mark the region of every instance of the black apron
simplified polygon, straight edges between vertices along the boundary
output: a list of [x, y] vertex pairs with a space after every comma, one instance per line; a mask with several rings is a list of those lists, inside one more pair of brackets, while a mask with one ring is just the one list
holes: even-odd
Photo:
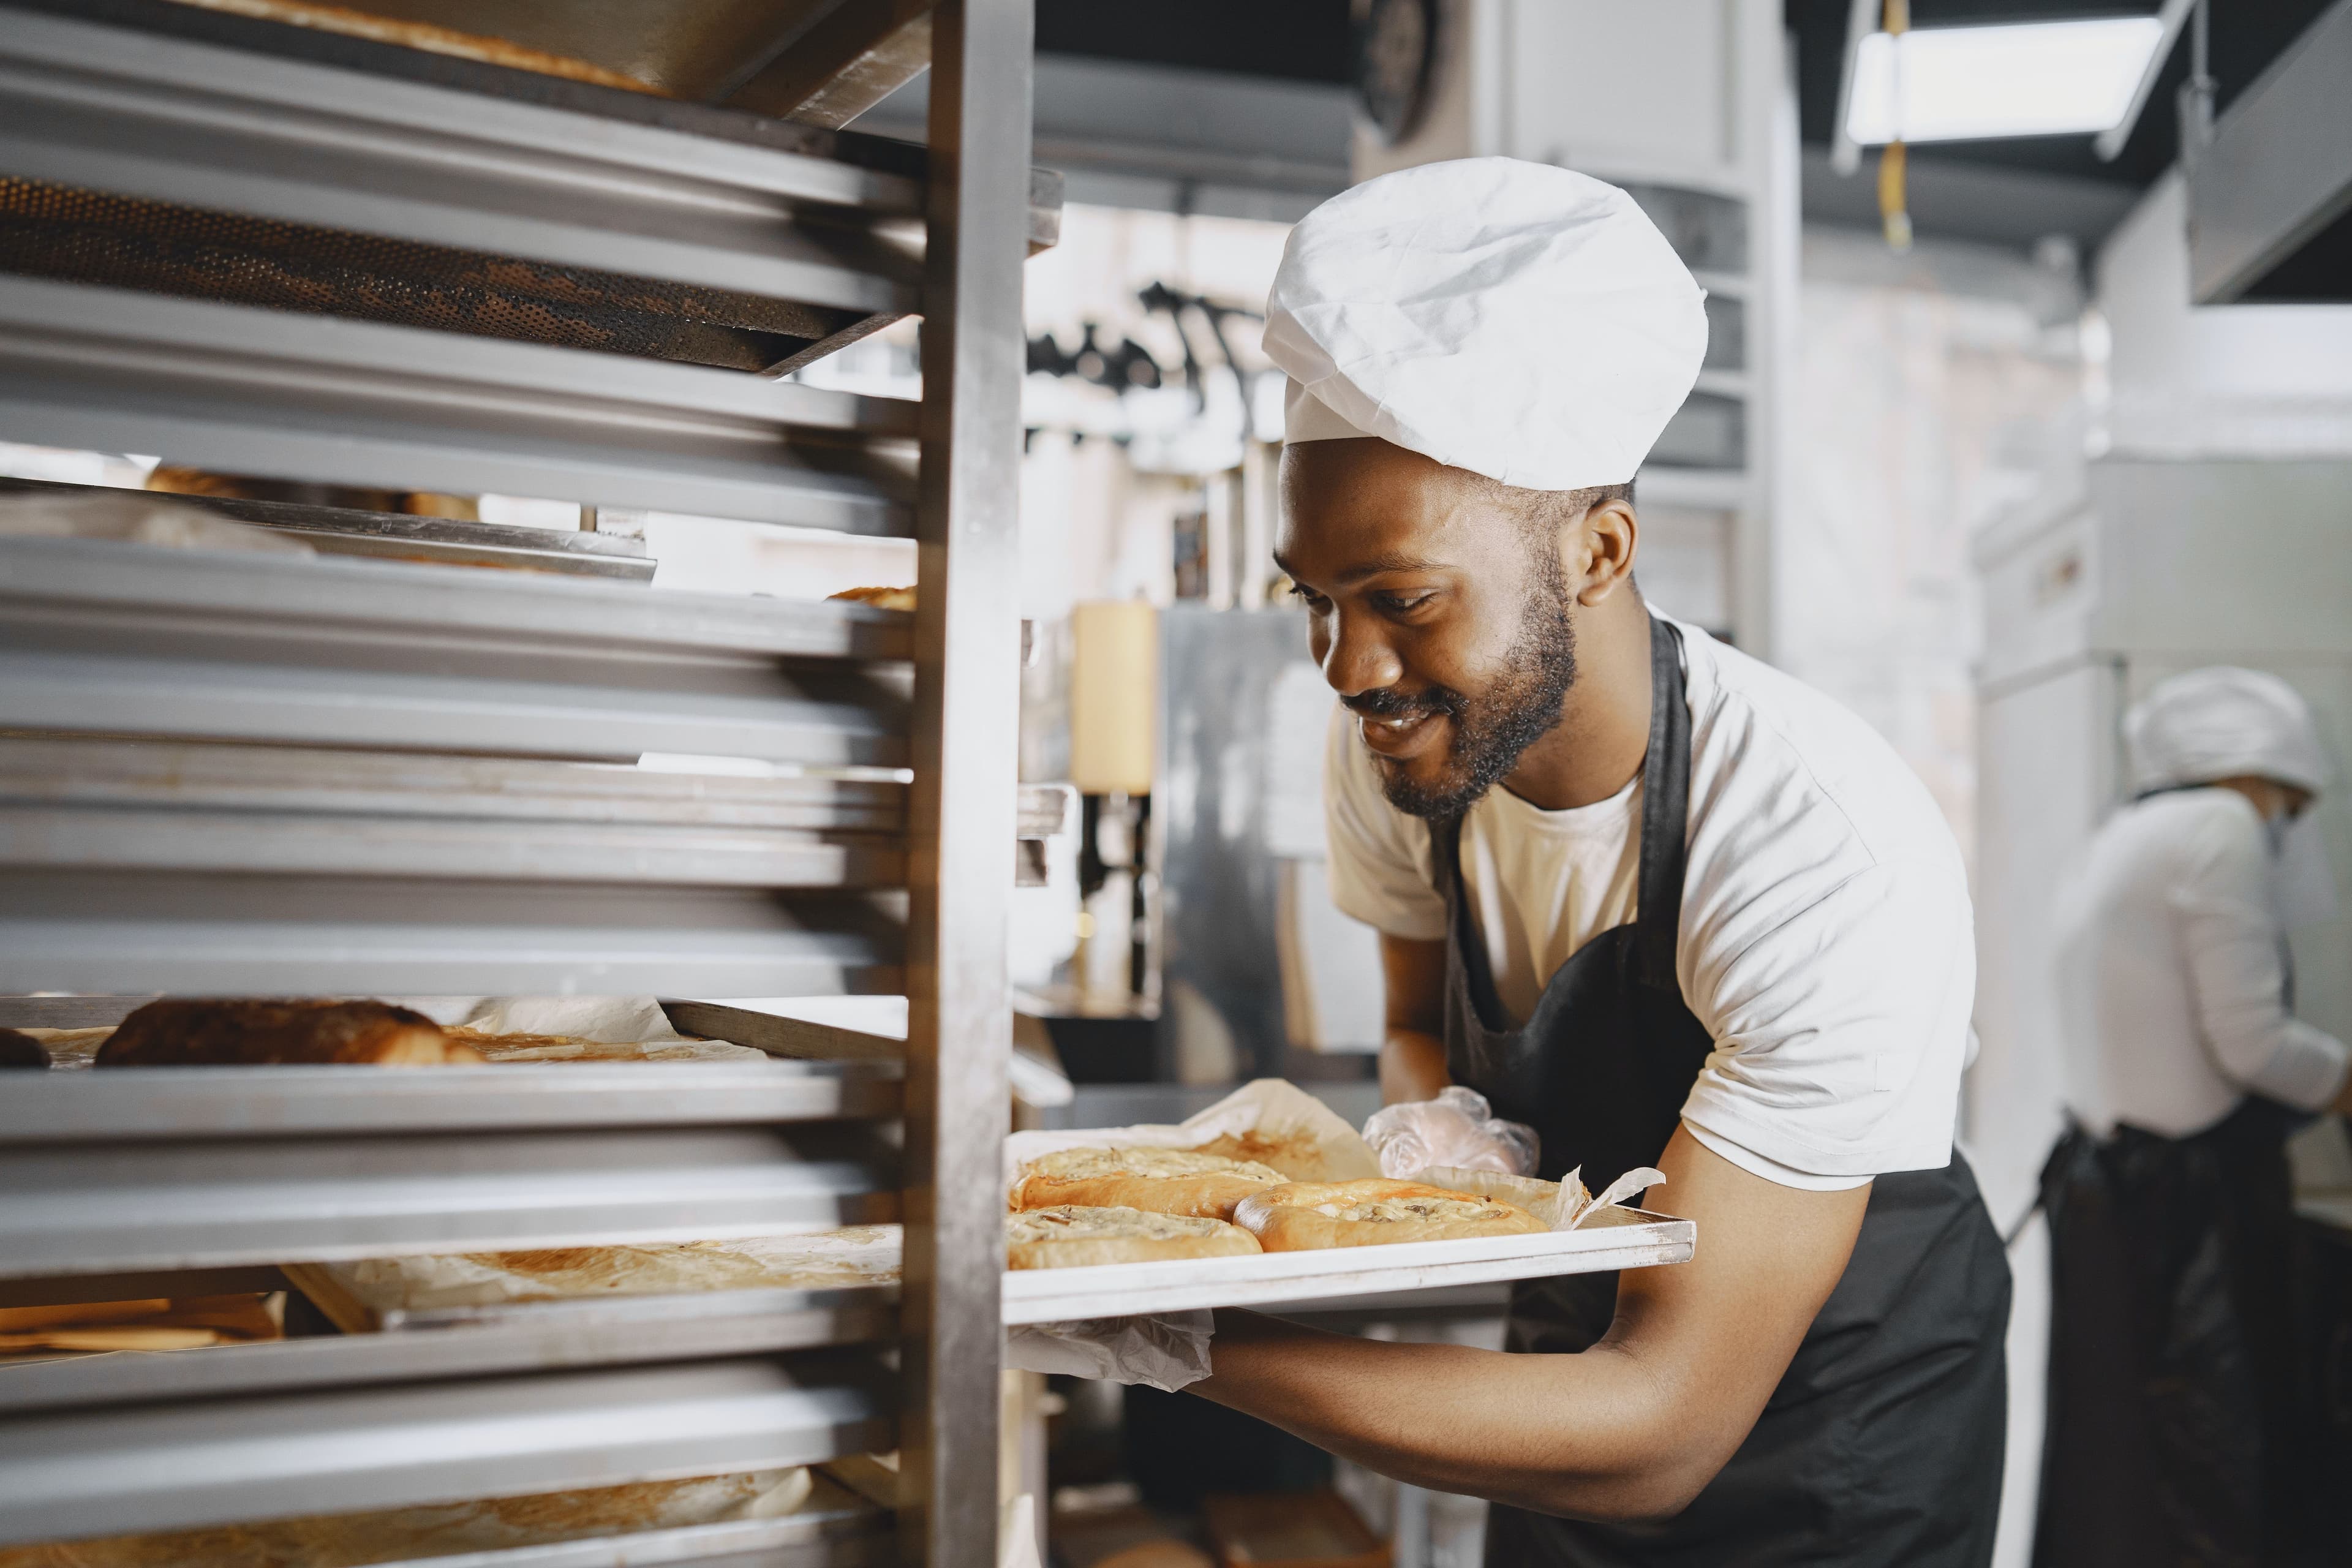
[[2298, 1381], [2294, 1223], [2285, 1139], [2297, 1119], [2279, 1105], [2252, 1096], [2219, 1125], [2187, 1138], [2168, 1138], [2123, 1124], [2104, 1141], [2073, 1124], [2042, 1173], [2042, 1203], [2052, 1234], [2053, 1289], [2048, 1423], [2034, 1558], [2037, 1568], [2245, 1568], [2298, 1561], [2307, 1455], [2316, 1434]]
[[[1957, 1153], [1946, 1169], [1878, 1176], [1851, 1261], [1751, 1432], [1726, 1467], [1685, 1511], [1664, 1523], [1608, 1526], [1494, 1507], [1486, 1546], [1490, 1568], [1538, 1564], [1656, 1565], [1903, 1564], [1905, 1568], [1982, 1568], [1992, 1552], [2005, 1433], [2004, 1336], [2010, 1295], [2006, 1258], [1968, 1167]], [[1445, 1044], [1452, 1079], [1485, 1093], [1499, 1115], [1532, 1125], [1541, 1137], [1541, 1175], [1555, 1180], [1578, 1164], [1590, 1189], [1660, 1158], [1713, 1041], [1682, 1000], [1675, 967], [1685, 852], [1690, 736], [1677, 629], [1653, 620], [1653, 722], [1644, 768], [1637, 920], [1595, 936], [1558, 969], [1523, 1027], [1508, 1029], [1459, 872], [1460, 819], [1433, 826], [1435, 869], [1450, 910]], [[1524, 1282], [1513, 1291], [1507, 1348], [1518, 1352], [1579, 1352], [1601, 1339], [1615, 1315], [1615, 1273]]]

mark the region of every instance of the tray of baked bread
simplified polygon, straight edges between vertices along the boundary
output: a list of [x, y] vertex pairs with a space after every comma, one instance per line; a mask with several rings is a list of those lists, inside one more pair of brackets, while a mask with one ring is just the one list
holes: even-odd
[[1006, 1142], [1007, 1259], [1003, 1313], [1010, 1325], [1286, 1302], [1685, 1262], [1696, 1246], [1693, 1222], [1624, 1206], [1621, 1201], [1664, 1179], [1653, 1169], [1630, 1172], [1596, 1196], [1571, 1173], [1558, 1184], [1494, 1171], [1438, 1167], [1391, 1175], [1357, 1131], [1304, 1091], [1278, 1080], [1258, 1080], [1180, 1125], [1016, 1133]]

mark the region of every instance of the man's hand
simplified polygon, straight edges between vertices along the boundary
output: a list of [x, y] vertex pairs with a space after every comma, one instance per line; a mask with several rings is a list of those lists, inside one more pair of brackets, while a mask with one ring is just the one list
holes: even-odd
[[1444, 942], [1404, 939], [1383, 934], [1379, 938], [1385, 985], [1385, 1033], [1380, 1061], [1380, 1079], [1383, 1105], [1433, 1099], [1450, 1083], [1443, 1037], [1447, 947]]
[[1668, 1518], [1688, 1505], [1744, 1440], [1845, 1267], [1867, 1205], [1869, 1187], [1824, 1194], [1785, 1187], [1742, 1171], [1679, 1129], [1659, 1162], [1668, 1184], [1653, 1190], [1646, 1206], [1697, 1221], [1697, 1250], [1690, 1263], [1626, 1271], [1621, 1278], [1616, 1321], [1602, 1341], [1580, 1355], [1511, 1355], [1458, 1346], [1368, 1342], [1291, 1327], [1252, 1313], [1219, 1312], [1211, 1377], [1193, 1391], [1266, 1420], [1356, 1463], [1411, 1483], [1564, 1516], [1618, 1521]]

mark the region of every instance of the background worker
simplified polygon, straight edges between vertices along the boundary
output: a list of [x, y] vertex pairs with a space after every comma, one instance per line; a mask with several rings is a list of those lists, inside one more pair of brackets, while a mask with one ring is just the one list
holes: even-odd
[[2333, 915], [2333, 887], [2307, 813], [2329, 772], [2307, 705], [2283, 679], [2254, 670], [2212, 667], [2165, 680], [2127, 714], [2125, 729], [2137, 797], [2104, 823], [2061, 889], [2054, 960], [2072, 1124], [2042, 1174], [2053, 1261], [2051, 1407], [2035, 1560], [2045, 1568], [2287, 1562], [2294, 1545], [2301, 1418], [2294, 1375], [2293, 1215], [2284, 1137], [2314, 1110], [2352, 1109], [2345, 1044], [2295, 1018], [2286, 925]]

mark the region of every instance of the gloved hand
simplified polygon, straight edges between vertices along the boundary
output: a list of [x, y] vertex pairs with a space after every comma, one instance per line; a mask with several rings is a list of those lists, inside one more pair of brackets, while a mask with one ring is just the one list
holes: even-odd
[[1508, 1175], [1531, 1176], [1538, 1163], [1538, 1137], [1531, 1127], [1493, 1117], [1489, 1102], [1475, 1091], [1458, 1085], [1446, 1088], [1434, 1100], [1394, 1104], [1374, 1113], [1366, 1122], [1361, 1135], [1376, 1154], [1383, 1175], [1399, 1180], [1434, 1166], [1488, 1171]]
[[1123, 1384], [1143, 1384], [1173, 1393], [1211, 1374], [1210, 1342], [1213, 1330], [1213, 1314], [1205, 1309], [1155, 1316], [1139, 1316], [1012, 1326], [1007, 1331], [1005, 1366], [1016, 1370], [1073, 1375]]

